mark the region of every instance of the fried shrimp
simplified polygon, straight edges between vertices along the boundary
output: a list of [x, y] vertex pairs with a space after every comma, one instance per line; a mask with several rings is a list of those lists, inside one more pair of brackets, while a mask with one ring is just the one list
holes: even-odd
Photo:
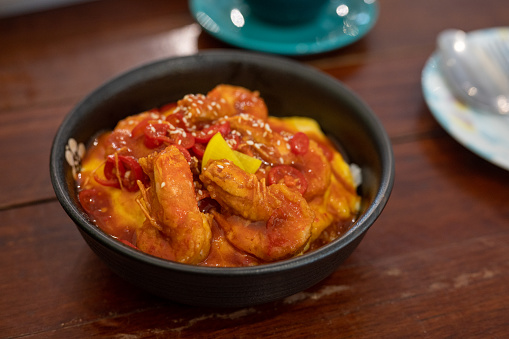
[[140, 165], [150, 178], [151, 186], [147, 189], [140, 184], [140, 194], [139, 203], [146, 217], [144, 225], [136, 231], [137, 238], [136, 246], [147, 253], [184, 263], [196, 264], [205, 259], [209, 252], [211, 239], [211, 231], [210, 227], [211, 217], [199, 211], [194, 190], [192, 173], [186, 160], [177, 147], [169, 146], [160, 153], [154, 153], [145, 158], [139, 159]]
[[247, 173], [229, 161], [220, 160], [210, 162], [202, 173], [200, 178], [209, 192], [212, 198], [219, 202], [224, 211], [214, 213], [215, 219], [225, 232], [226, 237], [234, 246], [259, 258], [266, 261], [278, 260], [299, 254], [305, 249], [310, 237], [314, 214], [301, 194], [289, 189], [285, 184], [277, 184], [266, 186], [264, 180], [259, 180], [255, 175]]

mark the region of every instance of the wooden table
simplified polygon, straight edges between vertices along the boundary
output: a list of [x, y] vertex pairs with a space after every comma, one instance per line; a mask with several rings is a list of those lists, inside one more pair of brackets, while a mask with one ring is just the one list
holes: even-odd
[[100, 336], [121, 338], [170, 337], [222, 338], [227, 337], [404, 338], [408, 337], [507, 338], [509, 334], [509, 172], [487, 162], [459, 144], [438, 125], [424, 102], [420, 83], [422, 67], [434, 49], [437, 33], [446, 28], [476, 29], [509, 24], [509, 7], [506, 0], [430, 0], [426, 1], [382, 0], [380, 16], [375, 28], [363, 39], [345, 48], [321, 55], [295, 59], [318, 68], [344, 82], [367, 102], [382, 121], [393, 143], [396, 166], [396, 180], [390, 202], [354, 254], [331, 276], [313, 288], [281, 301], [242, 309], [209, 309], [185, 306], [159, 299], [126, 283], [110, 271], [89, 249], [56, 199], [49, 178], [48, 161], [51, 142], [60, 122], [73, 106], [89, 92], [110, 78], [138, 65], [162, 58], [190, 54], [209, 48], [233, 48], [204, 33], [190, 15], [186, 1], [148, 0], [103, 0], [0, 20], [0, 337], [52, 337], [67, 338]]

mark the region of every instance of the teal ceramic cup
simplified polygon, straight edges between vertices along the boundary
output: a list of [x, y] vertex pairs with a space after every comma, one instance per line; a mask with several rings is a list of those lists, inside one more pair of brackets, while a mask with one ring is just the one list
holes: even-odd
[[272, 24], [283, 25], [296, 25], [309, 22], [316, 18], [322, 9], [330, 0], [245, 0], [245, 2], [250, 8], [251, 14], [261, 20]]

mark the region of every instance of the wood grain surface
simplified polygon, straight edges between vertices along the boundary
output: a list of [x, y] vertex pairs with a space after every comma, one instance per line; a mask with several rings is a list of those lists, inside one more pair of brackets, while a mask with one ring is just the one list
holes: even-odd
[[53, 137], [64, 116], [89, 92], [112, 77], [134, 67], [166, 57], [191, 54], [208, 49], [236, 49], [206, 34], [193, 20], [186, 1], [148, 0], [101, 0], [30, 14], [0, 18], [0, 338], [84, 338], [95, 337], [122, 338], [310, 338], [509, 338], [509, 172], [490, 164], [459, 144], [438, 125], [424, 102], [420, 81], [422, 68], [435, 48], [437, 34], [446, 27], [467, 30], [509, 25], [509, 7], [505, 0], [432, 0], [426, 1], [380, 0], [380, 16], [373, 30], [360, 41], [338, 50], [319, 55], [293, 58], [319, 69], [339, 79], [366, 101], [383, 123], [393, 143], [396, 166], [395, 186], [387, 207], [350, 258], [333, 274], [315, 287], [274, 303], [243, 309], [211, 309], [186, 306], [159, 299], [126, 283], [110, 271], [89, 249], [56, 199], [49, 178], [49, 153]]

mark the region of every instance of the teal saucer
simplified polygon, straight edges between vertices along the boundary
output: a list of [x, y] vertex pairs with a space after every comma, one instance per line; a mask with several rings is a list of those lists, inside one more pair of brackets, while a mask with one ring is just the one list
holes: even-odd
[[223, 41], [238, 47], [270, 53], [286, 55], [307, 55], [330, 51], [350, 44], [358, 40], [371, 30], [377, 20], [379, 9], [378, 0], [332, 0], [313, 21], [300, 25], [284, 26], [267, 23], [250, 15], [250, 7], [242, 0], [190, 0], [189, 5], [193, 16], [205, 31]]

